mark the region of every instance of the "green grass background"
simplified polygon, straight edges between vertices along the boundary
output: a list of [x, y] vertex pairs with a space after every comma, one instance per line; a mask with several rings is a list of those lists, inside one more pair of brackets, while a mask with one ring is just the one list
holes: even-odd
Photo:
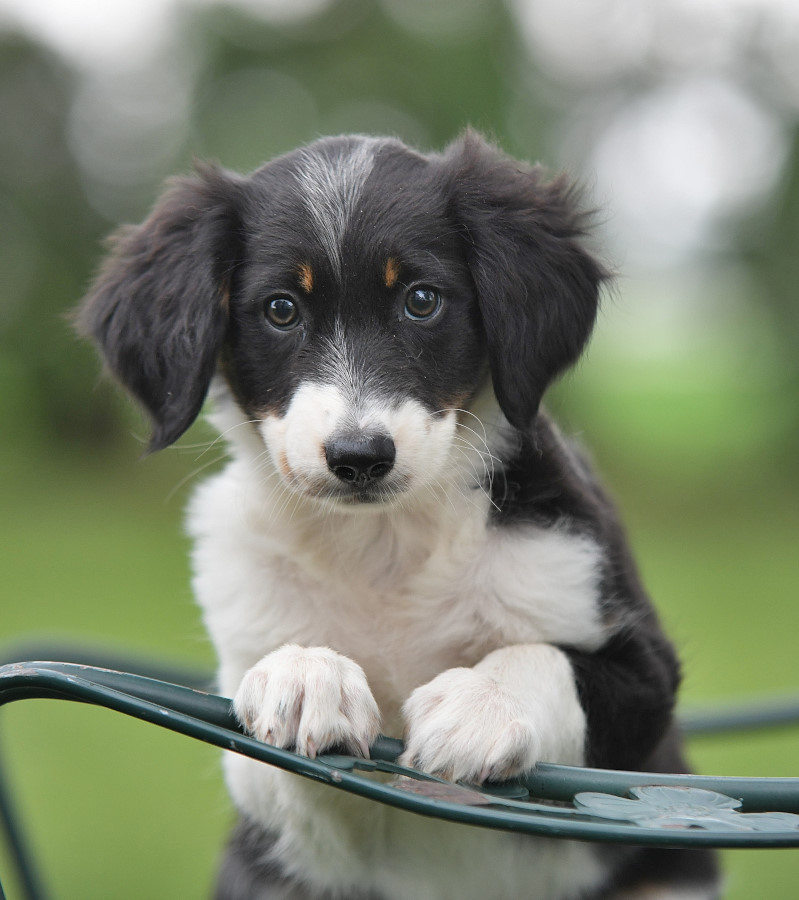
[[[608, 394], [600, 406], [593, 393], [605, 390], [588, 367], [567, 417], [582, 422], [584, 437], [620, 501], [645, 578], [685, 663], [684, 704], [755, 696], [797, 688], [796, 642], [799, 629], [796, 492], [788, 488], [780, 469], [724, 431], [696, 444], [678, 438], [724, 419], [713, 412], [730, 400], [721, 395], [670, 403], [650, 384]], [[205, 452], [201, 447], [176, 449], [140, 461], [140, 444], [132, 437], [124, 453], [90, 461], [71, 449], [9, 443], [0, 455], [5, 471], [0, 535], [3, 563], [2, 638], [6, 641], [35, 635], [134, 651], [159, 659], [213, 667], [213, 658], [191, 597], [182, 516], [186, 496], [197, 477], [185, 479], [213, 459], [216, 448]], [[217, 750], [103, 710], [50, 701], [26, 701], [3, 710], [0, 738], [19, 806], [47, 884], [56, 898], [205, 897], [232, 814], [220, 776]], [[691, 755], [697, 770], [720, 774], [795, 775], [799, 732], [788, 731], [694, 741]], [[725, 854], [729, 900], [790, 899], [799, 893], [798, 851], [738, 851]], [[9, 899], [19, 896], [4, 850], [0, 865]], [[763, 406], [755, 397], [752, 414]]]

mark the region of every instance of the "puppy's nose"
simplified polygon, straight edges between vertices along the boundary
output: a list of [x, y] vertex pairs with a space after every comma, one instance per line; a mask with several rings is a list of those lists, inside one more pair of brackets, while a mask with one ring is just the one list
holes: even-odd
[[334, 438], [325, 445], [326, 460], [330, 470], [343, 482], [359, 486], [382, 479], [390, 472], [394, 464], [396, 453], [394, 442], [388, 435], [377, 434], [354, 437]]

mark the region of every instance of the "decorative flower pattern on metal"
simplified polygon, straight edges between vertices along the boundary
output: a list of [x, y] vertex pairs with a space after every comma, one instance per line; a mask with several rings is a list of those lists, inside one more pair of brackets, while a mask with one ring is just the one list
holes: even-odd
[[781, 812], [751, 813], [739, 812], [741, 801], [713, 791], [688, 787], [643, 786], [630, 789], [631, 799], [595, 792], [578, 793], [574, 798], [574, 806], [580, 812], [594, 817], [634, 823], [652, 828], [671, 829], [697, 828], [718, 831], [739, 831], [776, 832], [799, 829], [799, 815]]

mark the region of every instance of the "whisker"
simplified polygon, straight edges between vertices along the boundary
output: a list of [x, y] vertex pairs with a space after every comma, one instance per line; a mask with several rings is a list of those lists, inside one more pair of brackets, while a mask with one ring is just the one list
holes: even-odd
[[453, 446], [460, 446], [468, 448], [481, 458], [484, 464], [488, 468], [488, 460], [490, 463], [490, 467], [493, 471], [497, 464], [502, 465], [501, 459], [492, 454], [490, 451], [482, 450], [476, 446], [467, 438], [463, 436], [456, 435], [453, 441]]
[[501, 460], [489, 451], [480, 449], [467, 436], [461, 435], [455, 435], [453, 442], [453, 446], [467, 449], [480, 458], [487, 473], [494, 474], [497, 464], [502, 465]]
[[223, 454], [211, 460], [196, 468], [178, 481], [168, 492], [163, 501], [165, 505], [171, 502], [180, 489], [205, 470], [220, 462], [226, 458], [226, 454]]
[[[500, 507], [493, 498], [491, 490], [493, 485], [494, 475], [493, 469], [490, 472], [486, 466], [484, 473], [488, 482], [487, 486], [483, 484], [482, 480], [478, 475], [476, 467], [472, 464], [473, 470], [476, 476], [476, 486], [479, 491], [485, 495], [493, 507], [500, 512]], [[463, 448], [454, 445], [453, 448], [466, 457], [467, 461], [472, 462], [471, 459]]]
[[217, 437], [206, 446], [202, 453], [196, 459], [200, 458], [220, 441], [233, 431], [241, 427], [256, 424], [260, 421], [257, 419], [250, 419], [245, 421], [237, 423], [221, 432]]

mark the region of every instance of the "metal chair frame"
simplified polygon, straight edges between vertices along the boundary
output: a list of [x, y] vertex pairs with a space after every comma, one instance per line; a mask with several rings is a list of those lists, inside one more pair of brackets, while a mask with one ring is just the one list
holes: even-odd
[[[230, 700], [195, 688], [202, 676], [171, 668], [147, 669], [147, 675], [76, 663], [50, 662], [17, 662], [0, 667], [0, 705], [30, 698], [62, 699], [98, 705], [246, 756], [338, 789], [422, 815], [472, 825], [557, 838], [666, 847], [771, 848], [799, 847], [799, 778], [762, 778], [663, 774], [594, 769], [543, 764], [513, 783], [474, 785], [452, 783], [398, 764], [402, 742], [380, 736], [370, 749], [370, 760], [331, 752], [312, 759], [259, 742], [243, 733], [233, 714]], [[799, 700], [795, 697], [682, 716], [682, 725], [687, 734], [706, 734], [799, 723]], [[0, 816], [27, 900], [44, 900], [45, 895], [0, 770]], [[393, 775], [392, 781], [370, 777], [376, 772]]]

